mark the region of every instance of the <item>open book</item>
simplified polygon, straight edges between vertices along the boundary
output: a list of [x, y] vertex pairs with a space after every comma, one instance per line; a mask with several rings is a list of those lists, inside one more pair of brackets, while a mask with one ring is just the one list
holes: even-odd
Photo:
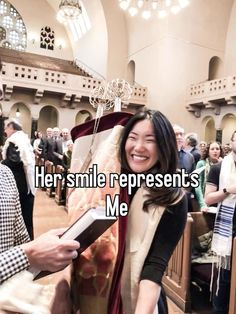
[[[104, 207], [97, 207], [95, 208], [90, 208], [69, 227], [60, 237], [62, 239], [67, 239], [71, 240], [72, 239], [77, 241], [80, 243], [80, 247], [78, 250], [79, 255], [87, 248], [100, 236], [118, 219], [115, 217], [106, 217], [106, 211]], [[40, 278], [51, 273], [52, 272], [43, 271], [30, 267], [29, 270], [33, 274], [35, 279]]]

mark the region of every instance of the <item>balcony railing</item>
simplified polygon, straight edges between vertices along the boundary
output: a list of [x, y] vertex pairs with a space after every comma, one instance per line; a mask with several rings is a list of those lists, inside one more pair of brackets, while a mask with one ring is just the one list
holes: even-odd
[[[2, 76], [3, 82], [6, 86], [6, 94], [15, 87], [27, 88], [36, 90], [36, 95], [43, 95], [44, 91], [48, 91], [68, 95], [74, 95], [74, 98], [78, 99], [82, 97], [82, 96], [89, 97], [93, 89], [97, 87], [101, 84], [101, 80], [94, 78], [71, 74], [55, 71], [43, 69], [35, 67], [31, 67], [9, 63], [3, 63], [2, 72]], [[133, 86], [133, 93], [129, 102], [131, 104], [142, 105], [146, 105], [147, 99], [147, 88], [138, 86]], [[7, 96], [5, 100], [10, 100]]]
[[190, 111], [194, 112], [196, 116], [199, 115], [199, 110], [206, 108], [216, 109], [214, 114], [219, 114], [219, 107], [223, 105], [236, 105], [236, 76], [228, 76], [230, 77], [225, 77], [197, 84], [193, 84], [188, 88], [186, 98], [186, 108]]

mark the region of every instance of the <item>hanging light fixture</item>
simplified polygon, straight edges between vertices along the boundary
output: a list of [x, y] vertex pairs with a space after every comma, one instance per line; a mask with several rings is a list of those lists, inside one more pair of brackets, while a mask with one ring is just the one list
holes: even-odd
[[130, 12], [129, 13], [132, 17], [139, 14], [145, 19], [148, 20], [151, 16], [156, 15], [160, 18], [163, 18], [167, 16], [168, 12], [175, 14], [179, 13], [181, 9], [185, 8], [190, 2], [190, 0], [119, 0], [119, 4], [122, 10]]
[[78, 19], [78, 18], [82, 12], [82, 8], [79, 2], [79, 0], [61, 0], [61, 2], [59, 6], [59, 10], [57, 16], [58, 21], [62, 23], [66, 24], [71, 20], [73, 20]]
[[21, 114], [19, 108], [17, 108], [16, 113], [16, 117], [19, 118]]

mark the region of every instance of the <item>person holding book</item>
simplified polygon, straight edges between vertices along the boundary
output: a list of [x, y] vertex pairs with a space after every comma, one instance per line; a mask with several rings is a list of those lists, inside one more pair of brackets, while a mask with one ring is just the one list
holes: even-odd
[[79, 243], [77, 241], [69, 240], [61, 240], [58, 236], [63, 230], [56, 230], [45, 233], [30, 243], [30, 239], [26, 229], [22, 215], [17, 187], [14, 177], [10, 169], [6, 166], [0, 164], [0, 220], [0, 285], [9, 278], [22, 271], [29, 268], [30, 266], [44, 270], [53, 271], [61, 270], [72, 262], [70, 261], [78, 255], [76, 251], [79, 247]]
[[[127, 192], [127, 188], [106, 185], [102, 188], [74, 188], [69, 197], [68, 210], [72, 223], [91, 207], [102, 206], [106, 207], [105, 200], [106, 193], [110, 195], [112, 199], [119, 193], [120, 202], [126, 202], [129, 207], [128, 216], [119, 216], [117, 222], [74, 261], [71, 279], [73, 313], [88, 314], [98, 313], [121, 314], [155, 313], [158, 304], [159, 313], [167, 313], [167, 308], [161, 282], [167, 264], [183, 232], [187, 217], [187, 199], [182, 188], [146, 188], [144, 182], [141, 187], [134, 188], [130, 196]], [[98, 144], [95, 151], [92, 155], [88, 143], [94, 141], [94, 125], [97, 120], [92, 120], [76, 127], [72, 131], [72, 137], [75, 141], [73, 150], [75, 159], [72, 163], [71, 172], [78, 172], [82, 169], [89, 170], [84, 166], [96, 164], [99, 172], [105, 174], [109, 179], [109, 173], [128, 174], [148, 173], [157, 174], [175, 174], [178, 163], [178, 156], [175, 136], [172, 126], [166, 117], [158, 111], [147, 110], [133, 115], [128, 113], [120, 112], [109, 114], [101, 118], [97, 127], [95, 141], [98, 137]], [[67, 301], [68, 292], [63, 299], [62, 294], [55, 299], [52, 313], [63, 313], [59, 310], [67, 307], [62, 303]], [[68, 302], [66, 314], [72, 312]]]

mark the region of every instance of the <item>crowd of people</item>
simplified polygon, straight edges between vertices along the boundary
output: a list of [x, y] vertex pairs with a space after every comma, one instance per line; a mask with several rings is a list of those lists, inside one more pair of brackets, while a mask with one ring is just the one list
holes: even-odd
[[[161, 282], [168, 262], [184, 230], [188, 212], [195, 211], [207, 212], [212, 204], [218, 207], [212, 242], [212, 249], [219, 259], [219, 274], [213, 300], [213, 313], [227, 313], [229, 296], [231, 244], [236, 228], [236, 219], [234, 214], [236, 202], [236, 130], [232, 135], [230, 142], [223, 147], [219, 142], [213, 141], [209, 142], [199, 141], [195, 133], [185, 134], [183, 127], [176, 124], [172, 126], [168, 119], [158, 111], [146, 110], [133, 115], [126, 113], [114, 113], [100, 118], [98, 132], [105, 132], [104, 138], [96, 148], [99, 153], [90, 163], [96, 162], [100, 172], [108, 173], [114, 170], [120, 173], [173, 174], [184, 168], [188, 174], [198, 170], [199, 178], [199, 187], [185, 189], [179, 187], [147, 188], [144, 184], [139, 188], [135, 188], [129, 196], [125, 188], [116, 187], [113, 191], [108, 185], [100, 193], [76, 188], [71, 194], [68, 207], [71, 224], [92, 204], [99, 205], [104, 201], [104, 190], [108, 191], [113, 198], [117, 192], [120, 196], [120, 201], [124, 201], [128, 204], [129, 212], [127, 217], [119, 217], [118, 221], [100, 240], [95, 242], [91, 248], [77, 257], [79, 245], [76, 241], [60, 240], [57, 235], [63, 231], [59, 230], [45, 234], [34, 240], [33, 225], [33, 209], [35, 193], [34, 182], [34, 174], [35, 158], [43, 158], [46, 167], [48, 162], [65, 167], [65, 171], [69, 170], [72, 156], [73, 143], [68, 129], [47, 128], [45, 137], [39, 130], [35, 134], [35, 138], [30, 141], [18, 121], [8, 121], [5, 126], [6, 140], [2, 152], [0, 193], [5, 196], [0, 198], [1, 223], [0, 244], [0, 283], [31, 265], [43, 270], [55, 271], [63, 268], [74, 260], [71, 279], [72, 283], [72, 302], [68, 303], [68, 292], [60, 293], [60, 302], [56, 296], [57, 304], [53, 303], [53, 311], [58, 314], [63, 312], [68, 313], [79, 311], [83, 314], [104, 313], [115, 314], [168, 313], [166, 298]], [[94, 120], [86, 123], [87, 129], [77, 127], [73, 132], [79, 140], [85, 136], [93, 136]], [[97, 269], [91, 276], [92, 268]], [[102, 285], [100, 279], [104, 277]]]

